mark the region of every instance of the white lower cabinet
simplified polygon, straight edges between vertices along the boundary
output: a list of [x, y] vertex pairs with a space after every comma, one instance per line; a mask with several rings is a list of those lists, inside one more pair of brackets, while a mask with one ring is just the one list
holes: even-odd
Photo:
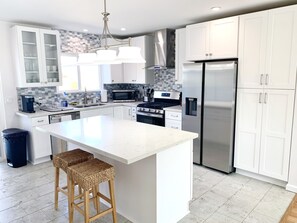
[[102, 108], [92, 109], [88, 110], [80, 111], [80, 118], [85, 118], [95, 116], [108, 116], [113, 117], [114, 115], [114, 108], [110, 107], [108, 108]]
[[289, 160], [291, 143], [291, 135], [293, 116], [294, 90], [277, 90], [245, 89], [238, 89], [237, 103], [237, 107], [235, 147], [235, 167], [244, 170], [264, 175], [273, 178], [285, 181], [287, 181], [288, 177]]
[[28, 131], [29, 131], [29, 142], [28, 155], [28, 159], [32, 164], [36, 164], [51, 160], [50, 159], [50, 155], [52, 154], [50, 136], [46, 133], [44, 133], [36, 129], [37, 126], [40, 126], [49, 124], [49, 120], [48, 116], [44, 116], [40, 117], [33, 118], [25, 117], [20, 117], [20, 128], [24, 129]]
[[165, 127], [176, 129], [182, 130], [181, 129], [182, 123], [182, 119], [181, 110], [180, 112], [166, 111], [165, 112]]

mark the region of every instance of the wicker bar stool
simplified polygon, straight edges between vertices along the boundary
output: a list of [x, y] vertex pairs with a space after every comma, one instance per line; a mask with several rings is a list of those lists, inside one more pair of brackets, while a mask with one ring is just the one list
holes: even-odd
[[[107, 163], [95, 158], [91, 160], [69, 167], [68, 172], [69, 177], [70, 181], [69, 190], [69, 198], [71, 203], [69, 212], [69, 222], [73, 223], [73, 219], [74, 209], [78, 210], [84, 217], [86, 223], [97, 219], [111, 212], [113, 217], [113, 222], [117, 223], [114, 190], [114, 178], [115, 174], [114, 167]], [[84, 198], [82, 202], [75, 203], [74, 194], [74, 181], [83, 189]], [[98, 191], [99, 183], [106, 182], [107, 180], [109, 184], [110, 199]], [[102, 198], [109, 203], [111, 207], [104, 211], [100, 212], [98, 198]], [[90, 199], [94, 199], [97, 205], [97, 212], [94, 216], [90, 216], [90, 212], [89, 205]], [[91, 198], [89, 197], [90, 190], [93, 190], [93, 197]], [[84, 206], [83, 209], [79, 206]]]
[[[57, 211], [58, 207], [58, 193], [61, 192], [67, 196], [69, 195], [69, 184], [69, 179], [67, 174], [67, 186], [61, 187], [60, 186], [59, 177], [60, 179], [60, 169], [62, 169], [66, 174], [68, 171], [68, 167], [76, 164], [84, 162], [90, 160], [94, 158], [94, 155], [80, 149], [76, 149], [74, 150], [68, 151], [57, 154], [53, 156], [53, 164], [55, 168], [55, 208]], [[70, 207], [70, 202], [69, 205]]]

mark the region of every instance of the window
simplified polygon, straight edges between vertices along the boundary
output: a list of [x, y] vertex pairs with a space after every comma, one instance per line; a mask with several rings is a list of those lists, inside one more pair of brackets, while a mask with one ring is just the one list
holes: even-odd
[[61, 57], [62, 79], [62, 83], [63, 85], [58, 87], [59, 92], [60, 91], [84, 91], [86, 88], [88, 91], [93, 90], [99, 90], [101, 85], [100, 75], [99, 70], [99, 66], [97, 65], [78, 65], [77, 62], [78, 55], [63, 54]]

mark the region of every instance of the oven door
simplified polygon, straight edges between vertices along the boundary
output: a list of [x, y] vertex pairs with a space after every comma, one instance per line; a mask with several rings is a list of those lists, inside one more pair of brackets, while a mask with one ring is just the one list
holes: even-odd
[[165, 126], [165, 119], [164, 115], [160, 114], [153, 114], [141, 112], [137, 112], [137, 122], [140, 122], [150, 124], [161, 126]]

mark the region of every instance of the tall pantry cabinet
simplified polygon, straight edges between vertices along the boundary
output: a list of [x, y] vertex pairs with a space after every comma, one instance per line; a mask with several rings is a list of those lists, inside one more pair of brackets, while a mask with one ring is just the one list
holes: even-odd
[[287, 181], [288, 177], [289, 160], [290, 154], [294, 98], [297, 62], [297, 6], [295, 5], [240, 16], [239, 49], [239, 72], [238, 81], [236, 131], [235, 154], [235, 167], [244, 170], [256, 173], [280, 180]]

